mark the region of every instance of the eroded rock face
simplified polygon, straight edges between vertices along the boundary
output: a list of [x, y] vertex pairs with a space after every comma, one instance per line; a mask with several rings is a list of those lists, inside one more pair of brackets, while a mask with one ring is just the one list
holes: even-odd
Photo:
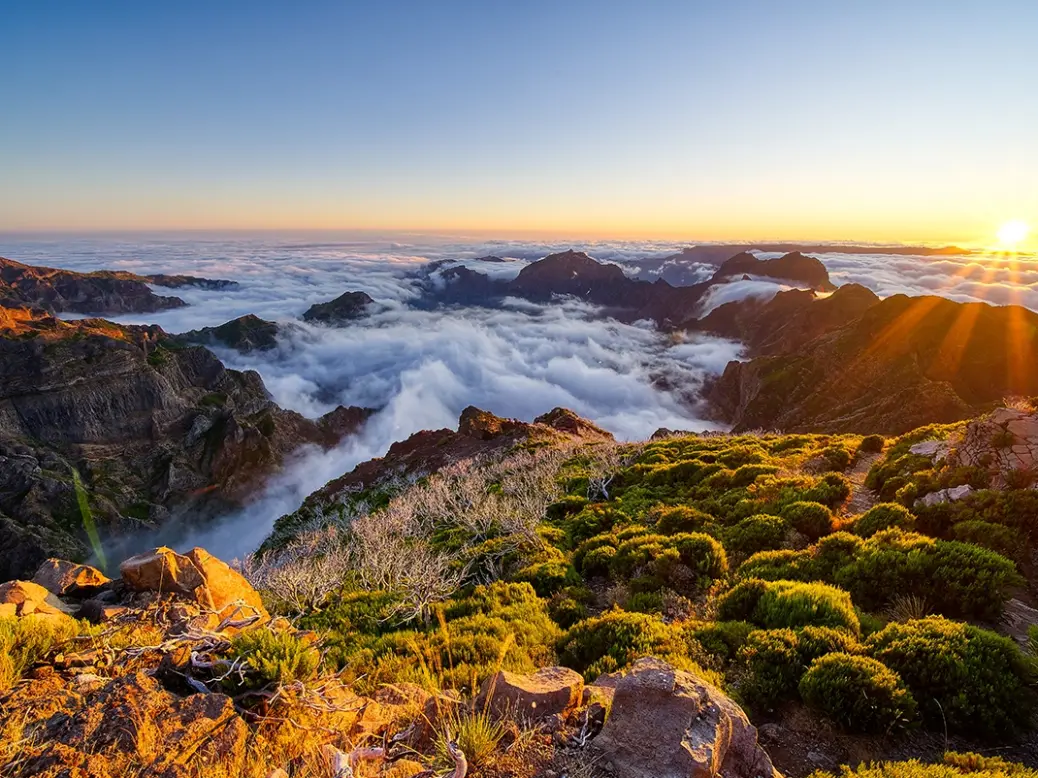
[[500, 716], [510, 717], [522, 721], [540, 721], [554, 715], [564, 715], [581, 703], [584, 686], [582, 675], [568, 668], [560, 667], [547, 667], [529, 675], [521, 675], [501, 670], [483, 683], [476, 704], [478, 710], [490, 709]]
[[768, 755], [758, 743], [757, 732], [740, 707], [717, 688], [689, 673], [680, 671], [657, 659], [643, 659], [638, 661], [616, 686], [612, 709], [601, 733], [593, 742], [595, 747], [612, 766], [618, 778], [780, 778]]

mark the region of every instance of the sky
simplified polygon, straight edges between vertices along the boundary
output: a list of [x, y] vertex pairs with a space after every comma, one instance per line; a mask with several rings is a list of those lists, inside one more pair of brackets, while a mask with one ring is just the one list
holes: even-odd
[[0, 3], [0, 49], [6, 56], [0, 83], [0, 230], [353, 229], [450, 231], [469, 234], [657, 237], [694, 240], [793, 239], [985, 244], [1008, 219], [1038, 224], [1038, 60], [1034, 46], [1038, 6], [1033, 0], [918, 0], [894, 2], [653, 1], [384, 2], [185, 2]]

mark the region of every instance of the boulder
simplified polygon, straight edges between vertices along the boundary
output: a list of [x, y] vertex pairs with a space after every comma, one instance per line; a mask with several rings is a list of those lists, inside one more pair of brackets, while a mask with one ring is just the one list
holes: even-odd
[[25, 616], [31, 613], [47, 616], [62, 616], [67, 615], [65, 607], [44, 587], [32, 582], [24, 581], [11, 581], [0, 585], [0, 616]]
[[162, 593], [177, 593], [194, 597], [196, 589], [204, 585], [205, 581], [201, 572], [189, 557], [178, 554], [168, 547], [160, 547], [152, 551], [136, 555], [124, 561], [120, 566], [120, 571], [123, 581], [134, 591], [150, 591]]
[[151, 552], [141, 554], [124, 561], [120, 567], [124, 582], [134, 590], [181, 594], [191, 598], [205, 609], [219, 614], [220, 618], [245, 618], [257, 615], [263, 620], [269, 619], [260, 596], [242, 576], [227, 565], [201, 548], [194, 548], [185, 556], [165, 547], [160, 547]]
[[562, 667], [546, 667], [528, 676], [502, 671], [487, 679], [482, 686], [477, 702], [478, 709], [490, 709], [500, 716], [516, 717], [521, 720], [540, 721], [554, 715], [561, 715], [580, 704], [584, 685], [582, 676], [573, 670]]
[[200, 604], [220, 613], [225, 618], [231, 616], [235, 606], [244, 606], [241, 618], [254, 613], [261, 616], [263, 620], [270, 619], [260, 596], [243, 576], [203, 549], [197, 547], [188, 552], [187, 557], [201, 573], [204, 583], [204, 590], [198, 593]]
[[611, 763], [616, 778], [711, 778], [722, 775], [726, 778], [781, 778], [764, 749], [758, 743], [757, 732], [740, 707], [717, 688], [691, 673], [677, 670], [660, 659], [640, 659], [617, 684], [611, 712], [601, 733], [593, 742], [602, 757]]
[[33, 582], [42, 586], [56, 596], [69, 596], [82, 597], [89, 596], [110, 583], [110, 579], [95, 568], [59, 559], [52, 558], [45, 561], [36, 572]]

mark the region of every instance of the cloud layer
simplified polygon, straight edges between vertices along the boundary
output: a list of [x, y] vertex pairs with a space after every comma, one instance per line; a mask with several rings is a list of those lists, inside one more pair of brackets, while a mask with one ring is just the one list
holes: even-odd
[[[648, 324], [627, 325], [596, 318], [594, 309], [574, 301], [546, 306], [508, 299], [499, 309], [463, 308], [419, 311], [413, 304], [421, 291], [412, 276], [426, 261], [451, 259], [501, 278], [510, 278], [529, 262], [570, 245], [561, 243], [467, 242], [444, 238], [412, 243], [373, 239], [320, 243], [252, 238], [168, 240], [141, 238], [0, 242], [0, 254], [31, 263], [85, 270], [104, 268], [188, 274], [237, 280], [242, 288], [231, 291], [176, 290], [190, 307], [144, 316], [120, 317], [120, 322], [157, 323], [173, 333], [215, 325], [247, 313], [291, 323], [275, 351], [245, 355], [227, 349], [217, 352], [230, 368], [258, 370], [278, 404], [315, 418], [340, 404], [380, 408], [361, 433], [329, 452], [301, 450], [249, 509], [190, 539], [228, 557], [249, 552], [265, 537], [277, 517], [296, 508], [307, 494], [364, 460], [383, 454], [391, 443], [422, 429], [453, 427], [462, 408], [473, 404], [503, 416], [528, 420], [557, 406], [566, 406], [626, 439], [642, 439], [658, 428], [709, 429], [715, 426], [701, 418], [695, 398], [702, 381], [741, 355], [740, 345], [716, 338], [664, 336]], [[923, 258], [885, 255], [819, 254], [836, 284], [859, 282], [881, 294], [939, 294], [955, 299], [1024, 304], [1038, 311], [1038, 264], [1023, 267], [972, 257]], [[296, 318], [312, 303], [332, 299], [347, 290], [366, 291], [380, 304], [369, 319], [341, 328], [304, 324]], [[600, 260], [616, 262], [633, 276], [640, 261], [676, 254], [681, 244], [621, 242], [577, 246]], [[764, 278], [719, 285], [704, 302], [704, 313], [728, 301], [750, 297], [766, 298], [789, 286]], [[508, 263], [476, 262], [477, 258], [492, 254], [516, 260]]]

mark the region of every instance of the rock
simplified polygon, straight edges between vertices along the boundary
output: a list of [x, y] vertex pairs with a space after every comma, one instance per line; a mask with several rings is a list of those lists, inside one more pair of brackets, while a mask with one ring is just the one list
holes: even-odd
[[194, 597], [197, 589], [205, 584], [205, 580], [201, 572], [190, 558], [178, 554], [168, 547], [161, 547], [152, 551], [136, 555], [124, 561], [120, 566], [120, 571], [123, 581], [134, 591], [150, 591], [162, 593], [177, 593]]
[[45, 561], [36, 572], [32, 582], [39, 584], [55, 595], [83, 597], [94, 593], [111, 582], [109, 578], [95, 568], [59, 559], [52, 558]]
[[270, 350], [276, 347], [280, 328], [277, 323], [262, 319], [252, 314], [248, 314], [215, 327], [209, 327], [189, 331], [176, 336], [176, 340], [188, 343], [215, 344], [229, 347], [244, 353]]
[[593, 743], [602, 758], [612, 763], [617, 778], [709, 778], [722, 775], [726, 778], [778, 778], [781, 774], [776, 771], [768, 755], [758, 743], [757, 732], [739, 706], [717, 688], [690, 673], [678, 670], [658, 659], [640, 659], [618, 683], [611, 713], [601, 733]]
[[530, 675], [521, 675], [501, 670], [483, 683], [477, 702], [477, 709], [490, 709], [501, 717], [511, 716], [528, 721], [543, 721], [554, 715], [564, 714], [579, 704], [584, 686], [583, 679], [580, 674], [568, 668], [548, 666]]
[[91, 599], [83, 602], [79, 610], [76, 614], [77, 618], [85, 619], [93, 623], [101, 623], [113, 620], [129, 612], [128, 608], [123, 606], [113, 605], [101, 600], [95, 599]]
[[44, 587], [32, 582], [24, 581], [11, 581], [0, 585], [0, 607], [4, 607], [3, 613], [15, 616], [25, 616], [33, 613], [45, 616], [67, 616], [66, 607]]
[[[124, 582], [136, 591], [150, 591], [185, 595], [210, 612], [217, 614], [218, 618], [206, 617], [206, 627], [212, 629], [223, 619], [244, 619], [256, 616], [263, 621], [270, 620], [258, 593], [241, 575], [203, 549], [195, 547], [186, 555], [181, 555], [166, 546], [125, 560], [120, 567]], [[174, 616], [175, 621], [187, 623], [197, 614], [185, 612]]]
[[303, 320], [312, 322], [333, 323], [355, 320], [365, 315], [369, 306], [375, 302], [367, 293], [349, 291], [331, 301], [312, 305], [303, 315]]
[[916, 505], [927, 506], [927, 507], [942, 503], [957, 501], [963, 499], [971, 494], [975, 491], [972, 486], [965, 484], [959, 486], [933, 492], [924, 496], [916, 501]]
[[1005, 634], [1017, 641], [1022, 647], [1026, 648], [1029, 642], [1029, 628], [1038, 624], [1038, 610], [1013, 597], [1006, 603], [1002, 618], [1002, 623]]
[[928, 440], [913, 445], [909, 448], [910, 453], [922, 456], [933, 457], [939, 452], [945, 449], [947, 445], [944, 441], [934, 440]]
[[[187, 556], [202, 574], [205, 592], [201, 596], [208, 597], [207, 601], [200, 600], [200, 604], [209, 607], [226, 618], [231, 615], [230, 610], [237, 604], [247, 605], [246, 611], [250, 610], [261, 616], [262, 620], [268, 620], [269, 616], [260, 596], [244, 577], [224, 563], [201, 548], [196, 547], [189, 552]], [[238, 618], [245, 618], [249, 613], [244, 611]]]

